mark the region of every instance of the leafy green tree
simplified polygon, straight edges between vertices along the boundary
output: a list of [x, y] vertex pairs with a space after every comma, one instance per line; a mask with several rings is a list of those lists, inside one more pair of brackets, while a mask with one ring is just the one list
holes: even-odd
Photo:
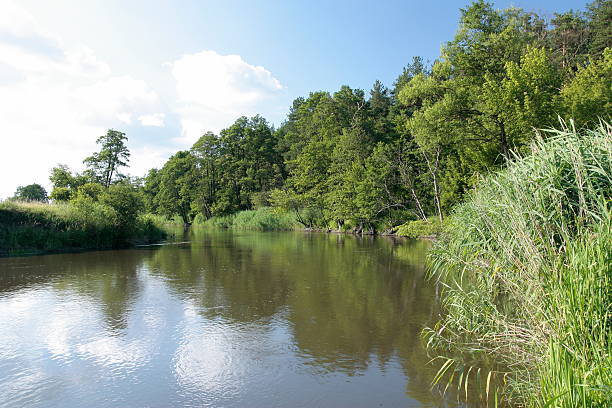
[[588, 19], [582, 13], [573, 11], [559, 14], [555, 13], [555, 17], [551, 20], [552, 28], [548, 34], [548, 45], [551, 51], [551, 54], [556, 63], [563, 69], [568, 70], [572, 70], [581, 65], [586, 61], [588, 53], [590, 32]]
[[[507, 147], [517, 151], [527, 146], [531, 139], [532, 129], [538, 127], [542, 128], [554, 126], [558, 114], [560, 110], [556, 100], [557, 95], [561, 86], [562, 76], [552, 62], [544, 48], [534, 48], [529, 50], [523, 55], [518, 63], [511, 61], [506, 64], [504, 76], [499, 79], [485, 73], [485, 81], [481, 94], [481, 109], [486, 115], [496, 118], [502, 124]], [[507, 150], [503, 153], [507, 157]]]
[[64, 164], [60, 164], [52, 169], [51, 174], [49, 178], [54, 187], [73, 188], [78, 188], [78, 182], [71, 172], [68, 166]]
[[52, 168], [49, 178], [53, 186], [50, 196], [51, 199], [59, 201], [68, 201], [70, 198], [75, 196], [79, 187], [89, 182], [94, 182], [94, 175], [88, 170], [80, 174], [78, 173], [73, 174], [67, 165], [63, 164], [58, 164], [56, 167]]
[[605, 48], [612, 48], [612, 0], [595, 0], [587, 6], [587, 14], [589, 18], [590, 39], [589, 52], [592, 58], [597, 58], [604, 53]]
[[70, 200], [72, 195], [70, 189], [66, 187], [54, 187], [49, 197], [51, 199], [54, 201], [68, 201]]
[[195, 159], [196, 170], [198, 174], [198, 187], [196, 195], [196, 204], [199, 210], [207, 219], [213, 217], [213, 210], [217, 197], [217, 193], [220, 188], [220, 180], [223, 170], [220, 166], [221, 149], [221, 143], [218, 137], [211, 132], [207, 132], [191, 147], [191, 152]]
[[111, 185], [102, 192], [95, 185], [91, 185], [89, 191], [97, 190], [99, 194], [99, 202], [111, 208], [116, 212], [119, 226], [125, 234], [129, 234], [137, 224], [138, 217], [144, 208], [144, 204], [141, 196], [133, 185], [123, 182]]
[[143, 200], [145, 208], [145, 211], [152, 213], [158, 213], [158, 204], [156, 198], [159, 191], [161, 179], [159, 170], [155, 169], [150, 169], [144, 179], [144, 183], [141, 190], [143, 196]]
[[101, 146], [100, 151], [87, 158], [83, 161], [99, 182], [107, 188], [119, 175], [118, 170], [122, 167], [126, 167], [129, 160], [130, 153], [125, 143], [128, 140], [124, 133], [111, 129], [109, 129], [105, 135], [99, 137], [95, 142]]
[[611, 120], [612, 104], [612, 48], [605, 49], [601, 59], [593, 62], [587, 66], [578, 70], [575, 76], [562, 90], [560, 96], [561, 102], [565, 110], [566, 117], [573, 118], [580, 127], [596, 124], [600, 119]]
[[105, 191], [105, 187], [98, 183], [90, 182], [82, 185], [78, 187], [76, 195], [76, 199], [88, 198], [96, 202]]
[[296, 220], [306, 228], [312, 228], [321, 224], [323, 215], [321, 207], [309, 201], [310, 197], [296, 193], [294, 190], [287, 188], [277, 189], [271, 191], [269, 200], [273, 207], [277, 207], [291, 212], [296, 216]]
[[35, 183], [26, 186], [22, 186], [18, 187], [14, 195], [13, 199], [23, 201], [31, 201], [48, 202], [47, 191], [40, 185]]
[[155, 198], [158, 208], [161, 213], [171, 217], [175, 215], [180, 216], [186, 226], [192, 223], [194, 216], [192, 205], [194, 197], [194, 187], [196, 184], [196, 178], [194, 158], [188, 151], [179, 151], [168, 160], [159, 172], [159, 189]]

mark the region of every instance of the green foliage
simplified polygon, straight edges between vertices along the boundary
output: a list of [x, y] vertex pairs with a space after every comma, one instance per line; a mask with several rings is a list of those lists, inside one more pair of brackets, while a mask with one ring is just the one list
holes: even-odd
[[397, 227], [396, 234], [400, 236], [404, 236], [410, 238], [437, 237], [442, 231], [442, 225], [438, 219], [434, 217], [431, 217], [426, 220], [416, 220], [407, 222]]
[[122, 247], [137, 242], [152, 242], [163, 238], [165, 234], [159, 225], [147, 216], [138, 216], [130, 222], [128, 229], [121, 219], [121, 215], [113, 207], [88, 199], [80, 199], [69, 203], [46, 204], [31, 202], [18, 202], [8, 201], [0, 203], [0, 254], [18, 254], [45, 251]]
[[[512, 369], [511, 387], [503, 394], [520, 402], [533, 405], [565, 407], [609, 407], [609, 396], [604, 388], [612, 382], [612, 354], [610, 332], [610, 265], [612, 173], [612, 127], [603, 124], [598, 129], [581, 134], [570, 131], [551, 131], [547, 141], [537, 140], [531, 156], [516, 161], [507, 169], [483, 180], [465, 203], [456, 208], [441, 238], [434, 247], [431, 257], [433, 273], [445, 286], [444, 301], [446, 316], [427, 336], [430, 346], [443, 350], [458, 351], [479, 359], [489, 356]], [[539, 373], [540, 385], [533, 377]]]
[[290, 213], [267, 207], [263, 207], [256, 210], [246, 210], [228, 216], [214, 217], [206, 221], [204, 225], [220, 228], [226, 228], [247, 230], [268, 231], [292, 230], [297, 228], [298, 223], [294, 216]]
[[561, 91], [560, 97], [563, 104], [569, 117], [573, 117], [579, 126], [591, 126], [597, 123], [600, 119], [609, 120], [612, 110], [612, 48], [607, 48], [603, 53], [602, 59], [593, 62], [587, 66], [578, 70], [575, 76]]
[[22, 186], [18, 187], [13, 198], [14, 200], [23, 201], [29, 201], [48, 202], [47, 191], [40, 185], [35, 183], [26, 186]]
[[54, 187], [49, 197], [51, 199], [54, 201], [59, 202], [64, 202], [70, 200], [71, 196], [71, 190], [67, 187]]
[[578, 66], [582, 65], [588, 58], [588, 54], [589, 38], [591, 34], [587, 18], [582, 13], [571, 10], [568, 12], [559, 14], [555, 13], [555, 17], [551, 20], [552, 28], [549, 33], [548, 44], [551, 50], [551, 54], [556, 63], [563, 69], [567, 70], [574, 69]]
[[82, 185], [78, 187], [76, 194], [75, 199], [90, 199], [96, 202], [101, 195], [102, 195], [105, 190], [104, 186], [98, 183], [89, 182]]
[[83, 161], [89, 169], [95, 180], [106, 187], [110, 185], [119, 174], [118, 170], [122, 167], [126, 166], [130, 155], [129, 151], [125, 143], [128, 140], [124, 133], [111, 129], [109, 129], [105, 135], [99, 137], [95, 142], [101, 146], [100, 151], [87, 158]]
[[78, 188], [83, 185], [95, 181], [91, 171], [86, 171], [80, 174], [78, 173], [72, 174], [72, 173], [67, 165], [59, 164], [52, 169], [49, 179], [53, 185], [53, 189], [50, 195], [50, 198], [55, 201], [67, 201], [76, 196]]
[[589, 43], [589, 53], [596, 58], [600, 56], [606, 48], [612, 48], [612, 24], [610, 24], [612, 20], [612, 0], [595, 0], [587, 6], [588, 10], [587, 14], [589, 19], [590, 40]]
[[118, 183], [110, 186], [100, 195], [99, 202], [111, 208], [115, 211], [120, 228], [128, 235], [137, 225], [138, 217], [144, 207], [141, 197], [137, 192], [135, 188], [129, 184], [125, 183]]
[[146, 178], [142, 192], [147, 210], [170, 217], [178, 214], [188, 225], [197, 217], [205, 219], [216, 218], [271, 205], [290, 212], [304, 228], [329, 228], [368, 233], [384, 232], [411, 219], [425, 220], [435, 214], [440, 222], [484, 174], [504, 168], [513, 158], [512, 152], [524, 154], [534, 141], [537, 129], [555, 127], [560, 113], [566, 121], [573, 116], [578, 126], [588, 126], [610, 115], [610, 53], [600, 46], [607, 41], [610, 1], [597, 1], [588, 6], [588, 11], [555, 14], [549, 23], [536, 14], [516, 7], [498, 10], [484, 0], [478, 0], [462, 9], [457, 33], [442, 48], [440, 57], [430, 66], [417, 56], [403, 70], [389, 90], [377, 80], [369, 93], [343, 85], [336, 93], [314, 92], [294, 100], [285, 122], [274, 131], [261, 116], [240, 118], [218, 135], [207, 132], [181, 157], [172, 156], [162, 171], [152, 170]]
[[192, 209], [192, 204], [194, 200], [194, 195], [193, 186], [196, 185], [196, 179], [194, 158], [188, 151], [180, 151], [170, 158], [159, 172], [156, 177], [159, 177], [158, 186], [158, 191], [154, 198], [159, 211], [164, 215], [171, 216], [178, 214], [186, 225], [191, 224], [194, 215]]

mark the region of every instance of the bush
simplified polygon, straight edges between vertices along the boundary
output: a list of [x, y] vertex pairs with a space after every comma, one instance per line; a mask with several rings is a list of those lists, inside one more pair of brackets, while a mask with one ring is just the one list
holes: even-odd
[[437, 236], [442, 230], [442, 224], [437, 217], [431, 217], [426, 220], [428, 221], [421, 220], [409, 221], [397, 227], [396, 232], [397, 235], [410, 238], [429, 237]]

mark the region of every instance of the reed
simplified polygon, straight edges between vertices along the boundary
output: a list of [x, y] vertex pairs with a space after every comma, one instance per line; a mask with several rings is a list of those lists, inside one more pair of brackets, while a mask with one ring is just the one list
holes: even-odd
[[123, 247], [136, 243], [152, 242], [163, 238], [165, 233], [155, 219], [147, 215], [140, 215], [126, 223], [121, 218], [114, 209], [98, 202], [56, 203], [51, 204], [30, 202], [0, 201], [0, 255], [15, 255], [50, 251]]
[[293, 214], [279, 209], [267, 207], [263, 207], [258, 209], [242, 211], [231, 215], [220, 217], [214, 217], [206, 221], [205, 225], [218, 228], [226, 228], [247, 230], [270, 231], [292, 230], [297, 229], [299, 225]]
[[547, 139], [538, 138], [529, 157], [518, 158], [505, 170], [482, 180], [466, 202], [455, 209], [441, 237], [433, 247], [429, 260], [431, 273], [444, 287], [444, 318], [425, 333], [429, 347], [450, 355], [496, 361], [508, 369], [508, 384], [502, 394], [507, 401], [527, 406], [558, 407], [612, 407], [612, 305], [611, 266], [612, 128], [604, 122], [597, 129], [581, 132], [569, 129], [547, 131]]

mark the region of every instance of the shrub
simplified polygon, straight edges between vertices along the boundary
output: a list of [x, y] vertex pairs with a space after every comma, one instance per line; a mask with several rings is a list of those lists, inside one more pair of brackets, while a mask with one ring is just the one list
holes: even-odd
[[442, 224], [437, 217], [431, 217], [426, 220], [428, 221], [420, 220], [410, 221], [403, 224], [397, 227], [396, 234], [400, 236], [404, 236], [409, 238], [430, 237], [437, 236], [441, 232], [442, 228]]

